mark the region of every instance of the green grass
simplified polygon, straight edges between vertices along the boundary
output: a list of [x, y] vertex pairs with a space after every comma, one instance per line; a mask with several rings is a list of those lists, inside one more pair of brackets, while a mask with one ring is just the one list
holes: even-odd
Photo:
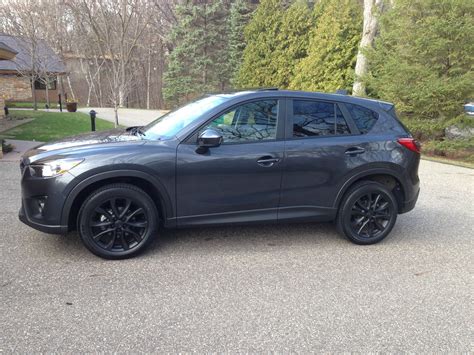
[[[83, 113], [54, 112], [32, 111], [19, 111], [11, 110], [10, 113], [12, 119], [33, 118], [34, 120], [0, 133], [1, 138], [24, 140], [31, 140], [46, 142], [82, 133], [90, 132], [90, 117]], [[96, 119], [96, 131], [105, 130], [114, 128], [114, 124], [110, 122], [100, 119]]]

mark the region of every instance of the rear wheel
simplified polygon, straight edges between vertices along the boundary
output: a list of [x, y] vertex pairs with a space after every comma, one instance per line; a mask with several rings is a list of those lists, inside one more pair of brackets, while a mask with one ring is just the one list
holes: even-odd
[[155, 206], [149, 195], [142, 190], [132, 185], [124, 184], [114, 184], [102, 187], [93, 193], [83, 204], [79, 213], [78, 220], [79, 232], [84, 245], [93, 253], [101, 257], [109, 259], [120, 259], [133, 256], [144, 250], [152, 240], [158, 225], [158, 214]]
[[396, 200], [391, 191], [381, 184], [373, 181], [364, 181], [357, 184], [348, 191], [343, 199], [339, 209], [336, 223], [338, 230], [354, 243], [359, 244], [373, 244], [378, 242], [385, 238], [391, 231], [396, 221], [398, 208]]

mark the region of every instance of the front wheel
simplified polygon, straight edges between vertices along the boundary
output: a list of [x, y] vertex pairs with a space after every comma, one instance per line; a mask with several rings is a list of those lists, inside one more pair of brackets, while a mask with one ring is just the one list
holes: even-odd
[[147, 193], [135, 186], [126, 184], [114, 184], [105, 186], [92, 193], [83, 204], [80, 210], [78, 218], [79, 233], [84, 244], [95, 255], [108, 259], [121, 259], [133, 256], [143, 251], [152, 240], [158, 225], [158, 215], [155, 205]]
[[384, 239], [391, 231], [396, 221], [398, 208], [397, 207], [397, 202], [391, 191], [381, 184], [373, 181], [364, 181], [357, 184], [348, 191], [342, 201], [338, 213], [336, 222], [338, 230], [354, 243], [367, 245], [376, 243]]

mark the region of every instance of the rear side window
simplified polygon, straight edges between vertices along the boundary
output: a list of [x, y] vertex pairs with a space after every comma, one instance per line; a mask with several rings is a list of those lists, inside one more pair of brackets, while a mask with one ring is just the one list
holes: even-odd
[[346, 104], [345, 104], [351, 115], [356, 125], [361, 133], [364, 134], [370, 131], [375, 124], [378, 118], [378, 114], [371, 110], [361, 106], [352, 104]]
[[318, 101], [298, 100], [293, 100], [293, 137], [295, 138], [319, 136], [325, 136], [351, 134], [349, 128], [341, 112], [336, 104], [332, 103]]

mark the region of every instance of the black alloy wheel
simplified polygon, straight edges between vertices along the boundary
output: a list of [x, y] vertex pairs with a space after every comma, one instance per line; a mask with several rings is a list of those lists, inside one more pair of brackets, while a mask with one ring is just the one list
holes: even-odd
[[79, 232], [86, 247], [98, 256], [111, 259], [116, 259], [129, 257], [142, 251], [149, 242], [157, 227], [158, 215], [154, 203], [144, 191], [132, 185], [119, 184], [105, 186], [93, 193], [84, 203], [79, 214]]
[[388, 225], [390, 220], [391, 212], [389, 208], [389, 203], [381, 193], [367, 193], [356, 200], [352, 207], [351, 216], [351, 225], [353, 232], [354, 232], [361, 237], [366, 238], [374, 238], [380, 235]]
[[372, 244], [380, 241], [386, 237], [390, 232], [394, 225], [397, 217], [397, 202], [391, 191], [385, 186], [379, 183], [371, 181], [364, 181], [351, 188], [342, 201], [337, 220], [338, 229], [353, 242], [359, 244]]

